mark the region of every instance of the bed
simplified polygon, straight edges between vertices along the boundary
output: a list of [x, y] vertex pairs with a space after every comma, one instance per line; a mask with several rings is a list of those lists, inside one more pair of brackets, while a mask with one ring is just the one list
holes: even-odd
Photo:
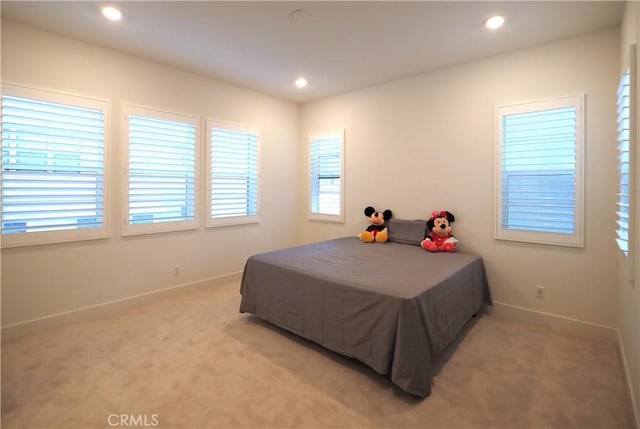
[[392, 383], [412, 395], [426, 397], [431, 393], [432, 367], [433, 359], [453, 340], [463, 327], [483, 306], [492, 304], [483, 261], [480, 256], [462, 251], [454, 253], [430, 253], [418, 246], [424, 234], [425, 222], [396, 220], [389, 225], [391, 239], [385, 243], [363, 243], [356, 237], [346, 237], [253, 255], [246, 262], [241, 283], [240, 313], [249, 313], [338, 353], [360, 360], [380, 374], [390, 374]]

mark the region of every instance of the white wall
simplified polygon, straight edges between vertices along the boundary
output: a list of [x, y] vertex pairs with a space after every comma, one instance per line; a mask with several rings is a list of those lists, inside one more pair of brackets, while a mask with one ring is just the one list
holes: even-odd
[[[2, 327], [102, 303], [241, 271], [246, 257], [255, 252], [295, 244], [296, 207], [299, 109], [298, 105], [201, 76], [37, 30], [11, 22], [2, 21], [2, 81], [75, 94], [110, 99], [112, 113], [110, 220], [110, 239], [102, 240], [2, 250]], [[121, 238], [123, 207], [123, 178], [126, 144], [122, 137], [123, 103], [255, 125], [261, 127], [261, 196], [262, 220], [260, 224]], [[181, 276], [173, 277], [173, 265], [180, 265]]]
[[[640, 337], [640, 280], [633, 282], [629, 281], [623, 259], [620, 254], [619, 259], [620, 265], [618, 273], [618, 325], [623, 357], [634, 402], [636, 425], [640, 423], [639, 419], [640, 405]], [[640, 41], [640, 8], [638, 2], [626, 2], [621, 29], [621, 56], [619, 73], [623, 73], [629, 66], [628, 52], [629, 46]], [[640, 268], [640, 228], [636, 230], [636, 267]], [[640, 214], [640, 200], [635, 212], [636, 220]], [[636, 115], [640, 114], [640, 104], [638, 102]], [[637, 182], [640, 186], [640, 175], [637, 175]], [[636, 117], [636, 124], [640, 123], [640, 117]], [[640, 166], [637, 161], [636, 168]]]
[[[298, 225], [300, 242], [309, 242], [347, 234], [356, 234], [368, 225], [362, 211], [369, 203], [380, 209], [392, 209], [396, 217], [425, 219], [432, 210], [448, 209], [456, 215], [454, 230], [462, 248], [484, 256], [494, 299], [499, 302], [610, 327], [616, 326], [617, 249], [613, 240], [616, 169], [615, 97], [619, 67], [619, 31], [611, 29], [429, 73], [304, 105], [301, 112], [300, 192], [304, 197], [299, 202], [300, 219]], [[494, 123], [496, 105], [569, 95], [586, 93], [586, 168], [585, 247], [580, 249], [499, 241], [494, 239]], [[346, 220], [344, 225], [308, 221], [305, 216], [307, 209], [307, 160], [306, 140], [309, 133], [336, 128], [346, 128], [345, 151]], [[545, 299], [535, 299], [535, 285], [545, 285]]]

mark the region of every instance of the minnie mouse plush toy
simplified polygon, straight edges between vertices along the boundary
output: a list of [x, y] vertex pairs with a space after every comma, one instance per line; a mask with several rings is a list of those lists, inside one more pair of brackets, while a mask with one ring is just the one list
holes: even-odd
[[431, 252], [449, 252], [451, 253], [456, 251], [456, 244], [458, 241], [453, 235], [451, 225], [455, 220], [455, 218], [453, 214], [447, 211], [434, 211], [427, 222], [427, 229], [428, 233], [426, 238], [421, 243], [421, 247]]

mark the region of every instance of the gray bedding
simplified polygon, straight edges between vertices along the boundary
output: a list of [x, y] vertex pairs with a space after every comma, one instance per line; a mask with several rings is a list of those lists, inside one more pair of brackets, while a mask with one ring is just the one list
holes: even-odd
[[242, 279], [240, 312], [254, 314], [260, 318], [315, 342], [333, 351], [362, 361], [381, 374], [390, 374], [393, 383], [410, 394], [425, 397], [431, 393], [432, 361], [458, 333], [466, 322], [485, 304], [492, 304], [482, 257], [464, 252], [448, 253], [430, 253], [417, 246], [392, 242], [365, 244], [355, 237], [346, 237], [327, 241], [254, 255], [247, 260]]

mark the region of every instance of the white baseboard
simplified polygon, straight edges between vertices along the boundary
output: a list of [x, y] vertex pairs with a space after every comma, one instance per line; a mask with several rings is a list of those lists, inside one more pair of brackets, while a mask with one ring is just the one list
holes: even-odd
[[207, 286], [213, 286], [239, 280], [243, 272], [235, 272], [227, 274], [193, 282], [170, 287], [103, 303], [89, 306], [40, 318], [5, 326], [1, 328], [2, 342], [10, 341], [34, 332], [38, 332], [68, 323], [85, 321], [110, 315], [129, 308], [156, 300], [180, 294], [192, 289]]
[[624, 374], [625, 383], [628, 391], [631, 402], [633, 422], [633, 428], [639, 428], [640, 422], [640, 409], [639, 411], [640, 404], [637, 402], [639, 398], [635, 398], [633, 387], [630, 377], [630, 374], [623, 343], [622, 338], [620, 335], [620, 331], [616, 329], [617, 335], [617, 343], [621, 367], [622, 367]]
[[542, 312], [514, 305], [494, 301], [493, 306], [488, 309], [489, 313], [498, 318], [545, 326], [556, 331], [562, 332], [586, 338], [614, 343], [618, 341], [617, 329], [615, 328], [545, 312]]

